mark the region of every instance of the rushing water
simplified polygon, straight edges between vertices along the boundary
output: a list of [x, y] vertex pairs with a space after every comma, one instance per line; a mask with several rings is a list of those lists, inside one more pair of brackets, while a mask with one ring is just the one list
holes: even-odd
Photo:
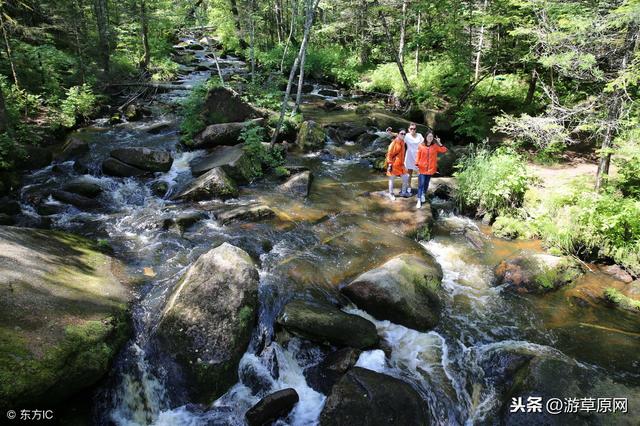
[[[59, 213], [42, 219], [33, 207], [38, 194], [78, 176], [71, 162], [39, 170], [28, 176], [23, 191], [24, 225], [42, 224], [108, 240], [132, 276], [140, 278], [133, 315], [136, 334], [119, 357], [108, 381], [97, 398], [100, 423], [127, 425], [154, 424], [159, 425], [244, 424], [244, 412], [262, 397], [278, 389], [294, 387], [301, 398], [291, 415], [279, 424], [308, 425], [316, 423], [327, 396], [309, 388], [302, 371], [320, 362], [327, 350], [296, 338], [284, 346], [273, 339], [275, 318], [282, 306], [293, 297], [320, 295], [336, 300], [338, 285], [397, 254], [427, 250], [443, 268], [446, 299], [440, 325], [426, 334], [386, 321], [379, 321], [350, 305], [344, 310], [366, 317], [376, 325], [384, 348], [362, 353], [357, 365], [410, 381], [427, 402], [435, 424], [490, 424], [503, 403], [497, 389], [486, 377], [486, 360], [494, 351], [511, 348], [574, 359], [597, 380], [615, 382], [615, 390], [637, 396], [639, 383], [637, 349], [640, 343], [637, 320], [599, 307], [580, 308], [567, 302], [575, 287], [542, 298], [511, 295], [492, 285], [494, 266], [504, 257], [522, 251], [540, 251], [536, 243], [507, 242], [487, 237], [476, 222], [440, 210], [433, 240], [419, 244], [401, 235], [396, 225], [407, 218], [402, 208], [391, 209], [367, 193], [383, 189], [387, 183], [360, 158], [362, 148], [348, 142], [340, 155], [315, 154], [293, 157], [289, 161], [308, 166], [315, 174], [312, 193], [305, 201], [271, 191], [272, 183], [258, 183], [242, 190], [238, 201], [177, 204], [167, 199], [192, 179], [188, 163], [205, 151], [180, 152], [175, 118], [166, 106], [183, 100], [189, 90], [177, 90], [161, 95], [154, 103], [154, 116], [141, 122], [109, 126], [104, 120], [75, 134], [90, 142], [90, 154], [86, 160], [91, 178], [105, 189], [99, 200], [106, 207], [87, 213], [47, 198], [44, 202], [59, 208]], [[189, 404], [174, 384], [151, 340], [161, 310], [174, 284], [197, 257], [225, 240], [243, 248], [260, 261], [259, 322], [239, 369], [240, 381], [210, 407]], [[113, 148], [126, 146], [144, 146], [171, 150], [176, 157], [171, 170], [148, 179], [103, 177], [99, 166]], [[272, 206], [279, 217], [262, 223], [221, 226], [209, 211], [256, 200]], [[207, 217], [183, 232], [162, 227], [165, 219], [193, 211], [205, 212]], [[463, 235], [467, 228], [484, 234], [484, 248], [475, 248]], [[179, 82], [187, 88], [210, 76], [210, 72], [191, 72]], [[244, 72], [244, 64], [232, 57], [223, 61], [225, 74]], [[155, 197], [149, 187], [159, 180], [170, 186], [166, 197]], [[578, 286], [601, 285], [606, 277], [589, 273]], [[163, 121], [172, 123], [158, 132], [148, 133], [149, 126]], [[196, 52], [200, 61], [212, 63], [202, 52]], [[343, 120], [346, 112], [335, 113]]]

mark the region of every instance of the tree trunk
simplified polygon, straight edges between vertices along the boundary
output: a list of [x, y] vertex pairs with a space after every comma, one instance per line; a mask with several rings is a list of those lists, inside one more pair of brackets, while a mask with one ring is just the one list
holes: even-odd
[[[606, 176], [608, 176], [612, 154], [613, 141], [617, 133], [619, 125], [619, 121], [623, 107], [623, 97], [625, 94], [622, 89], [617, 89], [611, 95], [607, 118], [606, 129], [601, 148], [601, 156], [596, 178], [595, 190], [598, 191], [602, 188]], [[626, 70], [629, 62], [633, 56], [638, 45], [639, 27], [635, 22], [630, 24], [627, 33], [625, 44], [625, 50], [618, 73], [621, 74]]]
[[283, 25], [283, 20], [281, 0], [274, 0], [275, 12], [275, 16], [277, 35], [278, 43], [282, 43], [284, 37], [284, 33], [282, 25]]
[[[480, 71], [481, 57], [484, 39], [485, 26], [484, 23], [481, 25], [478, 44], [475, 61], [475, 66], [474, 81], [477, 81], [479, 77]], [[486, 11], [488, 4], [488, 0], [484, 0], [483, 13]]]
[[297, 89], [296, 99], [294, 107], [292, 111], [292, 116], [299, 111], [302, 95], [302, 89], [304, 82], [304, 71], [306, 56], [306, 49], [302, 56], [299, 67], [299, 77]]
[[[415, 71], [416, 77], [418, 76], [419, 72], [419, 44], [420, 43], [416, 42], [415, 57]], [[417, 19], [416, 32], [416, 36], [419, 36], [420, 32], [421, 20], [421, 14], [422, 13], [418, 12]]]
[[292, 0], [291, 6], [292, 8], [289, 34], [286, 41], [280, 65], [280, 72], [283, 73], [284, 71], [284, 61], [285, 61], [289, 46], [293, 37], [296, 20], [297, 14], [297, 0]]
[[[414, 96], [403, 66], [399, 56], [396, 51], [395, 58], [396, 62], [404, 84], [407, 92], [408, 97], [412, 103], [413, 102]], [[379, 11], [379, 16], [380, 20], [385, 32], [389, 45], [393, 47], [393, 39], [389, 31], [387, 24], [386, 19], [382, 11]]]
[[401, 19], [400, 30], [400, 36], [398, 52], [398, 56], [403, 64], [404, 62], [405, 43], [406, 23], [407, 0], [403, 0], [402, 5], [401, 13], [402, 13]]
[[246, 41], [244, 40], [243, 33], [240, 23], [240, 19], [236, 0], [230, 0], [231, 10], [232, 14], [234, 18], [234, 22], [241, 49], [245, 49], [248, 47]]
[[250, 49], [251, 76], [252, 83], [256, 82], [255, 81], [255, 23], [254, 12], [255, 4], [254, 0], [250, 0], [248, 3], [248, 13], [249, 17], [248, 21], [249, 25], [249, 37], [250, 41], [249, 45]]
[[107, 0], [94, 0], [94, 7], [98, 32], [100, 61], [105, 74], [108, 74], [110, 70], [110, 54], [109, 31]]
[[532, 103], [536, 88], [537, 85], [538, 75], [536, 68], [534, 67], [531, 74], [530, 81], [527, 94], [524, 103], [525, 105], [529, 105]]
[[146, 0], [140, 0], [140, 14], [141, 32], [143, 51], [143, 58], [141, 64], [141, 69], [146, 72], [150, 63], [151, 55], [148, 37], [148, 18], [146, 8]]
[[0, 7], [0, 26], [2, 30], [3, 37], [5, 46], [5, 50], [10, 66], [12, 74], [16, 87], [20, 87], [19, 82], [16, 71], [15, 65], [12, 58], [12, 51], [7, 32], [6, 27], [5, 21], [3, 16], [4, 12]]
[[0, 88], [0, 134], [1, 134], [8, 131], [9, 127], [8, 118], [5, 105], [4, 96], [2, 91]]
[[306, 16], [304, 30], [303, 39], [297, 56], [291, 68], [288, 81], [281, 108], [279, 119], [272, 138], [271, 143], [272, 147], [274, 145], [279, 135], [279, 133], [283, 123], [294, 77], [302, 58], [305, 54], [310, 32], [313, 22], [314, 13], [318, 5], [320, 0], [307, 0], [313, 2], [312, 4], [307, 4]]
[[367, 0], [361, 0], [358, 18], [359, 16], [360, 38], [359, 61], [360, 65], [365, 65], [369, 61], [369, 57], [371, 52], [371, 46], [368, 40], [368, 27], [366, 19], [368, 10], [368, 5]]

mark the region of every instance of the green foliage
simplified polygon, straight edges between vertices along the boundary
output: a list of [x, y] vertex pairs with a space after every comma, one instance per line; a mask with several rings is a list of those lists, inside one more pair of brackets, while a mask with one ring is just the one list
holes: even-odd
[[97, 104], [97, 98], [93, 91], [87, 84], [80, 86], [74, 86], [67, 90], [66, 97], [61, 103], [61, 119], [62, 125], [69, 128], [74, 127], [77, 123], [85, 121], [95, 113]]
[[219, 81], [215, 79], [210, 79], [205, 83], [195, 86], [191, 91], [188, 98], [182, 104], [180, 110], [182, 121], [180, 125], [181, 139], [183, 143], [188, 144], [192, 141], [194, 136], [206, 127], [206, 123], [202, 113], [207, 94], [209, 90], [219, 86]]
[[529, 221], [525, 220], [521, 217], [509, 215], [498, 216], [495, 220], [492, 226], [492, 232], [497, 236], [502, 238], [513, 239], [519, 238], [530, 239], [537, 236], [537, 231], [535, 228]]
[[251, 180], [263, 177], [264, 173], [269, 170], [274, 170], [278, 176], [283, 170], [276, 170], [284, 164], [285, 154], [281, 147], [277, 146], [271, 147], [265, 147], [264, 141], [265, 137], [263, 128], [256, 125], [249, 125], [244, 128], [241, 134], [240, 138], [244, 143], [243, 148], [248, 157], [246, 163], [249, 169], [245, 173], [245, 177], [249, 180]]
[[604, 290], [604, 295], [607, 300], [613, 304], [627, 310], [636, 311], [640, 311], [640, 301], [631, 298], [623, 294], [619, 290], [609, 287]]
[[179, 64], [167, 58], [163, 58], [161, 59], [152, 59], [151, 63], [149, 68], [151, 73], [151, 80], [156, 81], [169, 81], [173, 79], [177, 76], [180, 66]]
[[13, 138], [9, 136], [6, 132], [2, 132], [4, 133], [0, 133], [0, 170], [5, 170], [10, 169], [13, 165], [14, 152], [15, 148], [15, 143]]
[[640, 152], [630, 157], [618, 159], [616, 162], [618, 166], [618, 175], [615, 180], [615, 184], [625, 197], [632, 197], [636, 199], [640, 199]]
[[521, 205], [526, 191], [532, 179], [526, 169], [526, 164], [521, 156], [512, 151], [500, 148], [492, 152], [485, 146], [472, 147], [457, 165], [458, 170], [454, 175], [458, 180], [457, 201], [464, 210], [474, 209], [479, 216], [488, 213], [497, 215], [510, 212]]

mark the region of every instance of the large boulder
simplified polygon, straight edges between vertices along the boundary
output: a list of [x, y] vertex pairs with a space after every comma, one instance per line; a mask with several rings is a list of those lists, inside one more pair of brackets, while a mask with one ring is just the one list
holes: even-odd
[[386, 320], [403, 325], [410, 328], [425, 331], [433, 328], [439, 321], [441, 306], [440, 295], [441, 291], [442, 271], [437, 262], [429, 255], [420, 256], [407, 254], [395, 257], [378, 267], [364, 273], [340, 290], [358, 306], [380, 320]]
[[259, 112], [250, 105], [242, 100], [237, 94], [226, 88], [218, 87], [209, 90], [206, 97], [201, 114], [204, 122], [206, 125], [223, 123], [242, 122], [252, 118], [256, 118], [260, 116]]
[[51, 194], [53, 198], [63, 203], [72, 205], [78, 208], [78, 209], [89, 210], [97, 208], [100, 206], [99, 202], [95, 199], [86, 197], [78, 194], [60, 190], [54, 190]]
[[68, 138], [62, 147], [56, 158], [61, 161], [65, 161], [82, 156], [88, 153], [90, 149], [88, 142], [85, 138], [81, 137], [81, 134], [74, 134]]
[[218, 221], [223, 224], [227, 224], [236, 221], [245, 221], [254, 222], [275, 217], [275, 212], [269, 207], [263, 204], [252, 204], [238, 207], [228, 211], [221, 213], [217, 216]]
[[238, 196], [238, 189], [236, 184], [220, 167], [212, 169], [189, 184], [189, 186], [173, 198], [191, 201], [201, 201], [215, 198], [224, 199], [233, 198]]
[[77, 194], [84, 197], [91, 198], [95, 198], [103, 192], [103, 187], [94, 180], [90, 178], [85, 177], [81, 177], [72, 180], [66, 183], [62, 188], [62, 190], [71, 193]]
[[426, 401], [407, 383], [394, 377], [359, 367], [354, 367], [334, 386], [326, 401], [319, 420], [320, 425], [380, 426], [395, 425], [430, 425], [429, 414]]
[[128, 308], [133, 293], [114, 274], [116, 261], [99, 251], [95, 243], [75, 235], [59, 232], [0, 226], [0, 352], [0, 409], [5, 410], [20, 407], [50, 406], [61, 403], [75, 394], [93, 386], [109, 371], [111, 362], [129, 337], [131, 331]]
[[254, 120], [243, 122], [233, 122], [213, 124], [208, 126], [194, 137], [192, 141], [188, 143], [188, 147], [192, 149], [205, 149], [225, 145], [230, 146], [239, 144], [241, 142], [240, 137], [242, 131], [248, 126], [254, 124], [261, 124], [263, 120], [261, 119]]
[[218, 397], [238, 380], [237, 370], [239, 362], [247, 347], [255, 323], [258, 303], [257, 292], [259, 277], [254, 263], [246, 252], [226, 242], [199, 257], [191, 266], [176, 285], [167, 302], [157, 329], [157, 336], [161, 347], [176, 363], [184, 375], [191, 399], [198, 402], [210, 402]]
[[378, 342], [378, 335], [374, 324], [359, 316], [345, 313], [334, 306], [324, 302], [311, 302], [299, 300], [295, 300], [286, 304], [277, 319], [277, 323], [292, 334], [318, 343], [339, 346], [347, 346], [362, 349], [375, 346]]
[[138, 168], [125, 163], [112, 157], [109, 157], [103, 161], [102, 166], [102, 170], [104, 174], [112, 176], [121, 177], [135, 177], [144, 175], [148, 173], [147, 171]]
[[325, 143], [326, 134], [323, 128], [319, 124], [311, 120], [309, 120], [302, 123], [298, 132], [297, 138], [295, 143], [302, 151], [312, 151], [322, 149]]
[[583, 270], [578, 262], [569, 256], [555, 256], [547, 254], [528, 254], [524, 253], [502, 261], [495, 269], [496, 285], [506, 284], [508, 289], [521, 293], [543, 293], [554, 290], [575, 280], [583, 274]]
[[312, 175], [310, 171], [303, 171], [292, 176], [285, 182], [283, 184], [279, 185], [277, 189], [282, 192], [287, 193], [294, 196], [301, 197], [307, 197], [309, 194], [312, 179]]
[[462, 156], [468, 151], [468, 147], [464, 146], [447, 146], [448, 149], [446, 153], [438, 154], [438, 171], [440, 175], [445, 177], [452, 176], [455, 171], [456, 171], [455, 166]]
[[159, 150], [142, 147], [129, 147], [125, 148], [119, 148], [111, 151], [110, 156], [128, 165], [144, 170], [152, 172], [166, 172], [170, 170], [173, 162], [173, 158], [170, 152], [163, 150]]
[[266, 424], [271, 424], [280, 418], [285, 416], [292, 410], [295, 405], [299, 401], [299, 397], [294, 388], [286, 388], [269, 395], [262, 399], [245, 413], [245, 417], [249, 426], [262, 426]]
[[222, 168], [230, 177], [239, 182], [243, 183], [247, 183], [253, 175], [255, 166], [244, 149], [244, 145], [240, 144], [235, 146], [221, 146], [214, 149], [210, 153], [203, 157], [196, 158], [190, 162], [191, 171], [195, 176], [199, 176], [215, 168]]
[[324, 394], [329, 394], [334, 385], [349, 369], [355, 365], [362, 351], [358, 349], [348, 347], [337, 350], [329, 354], [318, 364], [304, 370], [304, 374], [307, 382], [313, 389]]

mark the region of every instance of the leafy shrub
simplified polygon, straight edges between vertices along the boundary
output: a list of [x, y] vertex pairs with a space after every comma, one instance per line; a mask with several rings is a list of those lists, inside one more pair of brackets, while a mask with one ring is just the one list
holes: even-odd
[[640, 153], [629, 158], [621, 159], [617, 160], [618, 170], [618, 175], [615, 183], [617, 188], [621, 191], [624, 196], [640, 199]]
[[13, 157], [15, 146], [14, 139], [9, 136], [6, 132], [2, 132], [4, 133], [0, 133], [0, 170], [5, 170], [10, 169], [13, 165]]
[[156, 81], [169, 81], [173, 79], [177, 76], [179, 69], [180, 65], [177, 63], [167, 58], [160, 59], [153, 59], [151, 63], [149, 68], [151, 72], [151, 80]]
[[285, 152], [278, 146], [266, 148], [264, 142], [265, 137], [263, 128], [253, 124], [245, 127], [241, 133], [240, 138], [244, 143], [243, 148], [248, 157], [246, 164], [249, 169], [245, 171], [245, 177], [250, 180], [262, 177], [266, 170], [274, 170], [279, 173], [277, 169], [284, 164]]
[[205, 128], [206, 124], [202, 113], [207, 94], [209, 90], [219, 86], [219, 81], [214, 78], [202, 84], [195, 86], [190, 93], [188, 98], [183, 101], [180, 109], [180, 113], [182, 120], [180, 125], [181, 135], [181, 141], [187, 145], [192, 141], [194, 136]]
[[497, 236], [502, 238], [513, 239], [519, 238], [530, 239], [537, 236], [537, 231], [534, 225], [530, 222], [520, 217], [508, 215], [510, 216], [501, 216], [497, 217], [492, 226], [492, 232]]
[[91, 115], [95, 113], [97, 102], [97, 98], [90, 87], [88, 85], [84, 84], [85, 85], [72, 87], [67, 90], [67, 97], [61, 102], [61, 121], [62, 125], [69, 128], [75, 126], [79, 121], [81, 122], [91, 117]]
[[488, 134], [492, 120], [487, 110], [485, 105], [478, 103], [467, 101], [456, 113], [456, 117], [452, 124], [456, 129], [457, 134], [479, 141], [485, 138]]
[[492, 151], [483, 146], [476, 148], [472, 146], [466, 155], [462, 158], [457, 166], [458, 170], [454, 175], [458, 181], [457, 201], [462, 208], [466, 210], [474, 209], [479, 216], [488, 213], [495, 215], [504, 214], [514, 210], [522, 204], [524, 194], [531, 182], [531, 178], [526, 169], [526, 163], [519, 154], [506, 149], [500, 149]]

